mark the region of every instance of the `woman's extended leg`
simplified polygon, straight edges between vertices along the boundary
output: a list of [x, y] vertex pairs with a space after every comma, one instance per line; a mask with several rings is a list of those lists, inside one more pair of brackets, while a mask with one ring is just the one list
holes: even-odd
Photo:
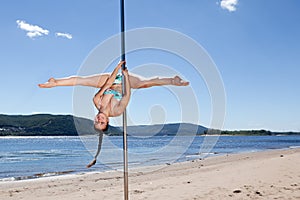
[[185, 86], [189, 85], [189, 82], [184, 81], [178, 76], [176, 76], [172, 78], [166, 78], [156, 77], [147, 79], [143, 77], [133, 74], [129, 74], [129, 79], [131, 87], [131, 88], [136, 89], [143, 88], [147, 88], [155, 86], [171, 85], [178, 86]]
[[83, 77], [79, 76], [74, 76], [57, 79], [51, 78], [46, 83], [42, 84], [38, 84], [39, 87], [44, 88], [50, 88], [58, 86], [73, 86], [77, 85], [88, 86], [92, 87], [101, 88], [105, 83], [109, 76], [109, 74], [101, 74], [97, 75], [87, 76]]

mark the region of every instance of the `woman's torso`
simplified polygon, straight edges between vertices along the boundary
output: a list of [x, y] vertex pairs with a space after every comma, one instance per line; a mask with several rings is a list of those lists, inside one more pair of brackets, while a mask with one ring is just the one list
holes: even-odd
[[120, 115], [118, 113], [114, 112], [115, 108], [121, 99], [122, 97], [122, 85], [120, 84], [114, 84], [107, 90], [113, 90], [113, 92], [104, 93], [101, 100], [101, 104], [100, 109], [103, 110], [108, 111], [109, 115], [109, 117], [113, 117], [118, 116]]

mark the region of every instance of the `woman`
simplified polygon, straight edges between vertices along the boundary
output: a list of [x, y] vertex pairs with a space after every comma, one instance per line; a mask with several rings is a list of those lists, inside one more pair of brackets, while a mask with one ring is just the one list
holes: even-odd
[[98, 111], [99, 111], [95, 118], [94, 123], [94, 128], [97, 130], [105, 131], [108, 129], [109, 117], [115, 117], [121, 115], [127, 106], [130, 99], [131, 92], [131, 88], [136, 89], [153, 87], [154, 86], [172, 85], [179, 86], [187, 86], [189, 82], [184, 81], [178, 76], [171, 78], [159, 78], [159, 77], [147, 79], [133, 74], [128, 73], [127, 69], [123, 69], [124, 78], [124, 82], [126, 90], [122, 97], [122, 77], [118, 73], [125, 61], [121, 61], [116, 67], [111, 74], [107, 74], [107, 73], [89, 76], [87, 77], [75, 76], [64, 78], [58, 79], [50, 78], [47, 82], [43, 84], [39, 84], [39, 88], [50, 88], [58, 86], [72, 86], [79, 85], [100, 88], [100, 89], [95, 95], [93, 99], [94, 104]]

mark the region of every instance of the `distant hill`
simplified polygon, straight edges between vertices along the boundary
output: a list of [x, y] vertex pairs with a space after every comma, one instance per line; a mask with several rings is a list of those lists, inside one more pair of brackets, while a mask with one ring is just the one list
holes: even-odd
[[[77, 136], [79, 132], [80, 135], [87, 134], [97, 134], [93, 127], [93, 121], [88, 119], [83, 118], [75, 117], [71, 115], [61, 115], [39, 114], [33, 115], [0, 115], [0, 136], [69, 136]], [[137, 126], [129, 126], [127, 130], [128, 135], [150, 136], [179, 135], [188, 135], [203, 134], [206, 129], [205, 127], [192, 124], [182, 123], [177, 123], [175, 124], [145, 125]], [[115, 136], [123, 135], [122, 128], [118, 127], [110, 126], [109, 131], [105, 134]]]
[[[208, 130], [208, 129], [202, 126], [186, 123], [176, 123], [172, 124], [167, 124], [149, 125], [129, 126], [127, 128], [127, 132], [129, 135], [136, 136], [171, 136], [176, 135], [180, 136], [197, 135], [205, 134], [203, 133]], [[109, 130], [108, 135], [123, 135], [122, 128], [116, 127], [110, 127]]]
[[[0, 115], [0, 136], [78, 136], [78, 134], [83, 135], [97, 134], [93, 127], [93, 121], [88, 119], [77, 117], [70, 115], [54, 115], [46, 114], [24, 115]], [[300, 132], [274, 132], [263, 130], [250, 130], [228, 131], [224, 131], [209, 129], [205, 127], [198, 125], [186, 123], [175, 123], [173, 124], [143, 125], [135, 126], [128, 126], [127, 131], [128, 135], [137, 136], [171, 136], [175, 135], [179, 136], [198, 135], [213, 135], [217, 134], [226, 135], [300, 135]], [[104, 134], [112, 136], [123, 136], [122, 127], [118, 127], [110, 126], [109, 131]]]
[[81, 129], [86, 130], [87, 134], [93, 134], [94, 132], [92, 125], [94, 125], [92, 121], [87, 119], [74, 117], [70, 115], [61, 115], [39, 114], [34, 115], [0, 115], [0, 136], [4, 136], [8, 135], [17, 136], [58, 136], [62, 135], [67, 136], [73, 136], [78, 135], [75, 127], [74, 120], [75, 120], [81, 124]]

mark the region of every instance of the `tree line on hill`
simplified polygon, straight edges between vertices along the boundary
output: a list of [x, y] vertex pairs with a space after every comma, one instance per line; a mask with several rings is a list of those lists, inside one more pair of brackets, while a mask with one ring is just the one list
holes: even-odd
[[[0, 136], [72, 136], [85, 135], [98, 134], [94, 129], [92, 120], [87, 119], [70, 115], [56, 115], [46, 114], [24, 115], [0, 115]], [[244, 135], [279, 135], [277, 134], [291, 135], [300, 134], [295, 132], [287, 132], [281, 133], [262, 130], [251, 130], [229, 131], [223, 131], [211, 129], [198, 125], [186, 123], [176, 123], [172, 124], [143, 125], [135, 126], [129, 126], [127, 130], [128, 135], [137, 136], [186, 136], [193, 135], [191, 136], [200, 135]], [[109, 131], [104, 134], [112, 136], [123, 136], [122, 127], [118, 127], [110, 126]]]

